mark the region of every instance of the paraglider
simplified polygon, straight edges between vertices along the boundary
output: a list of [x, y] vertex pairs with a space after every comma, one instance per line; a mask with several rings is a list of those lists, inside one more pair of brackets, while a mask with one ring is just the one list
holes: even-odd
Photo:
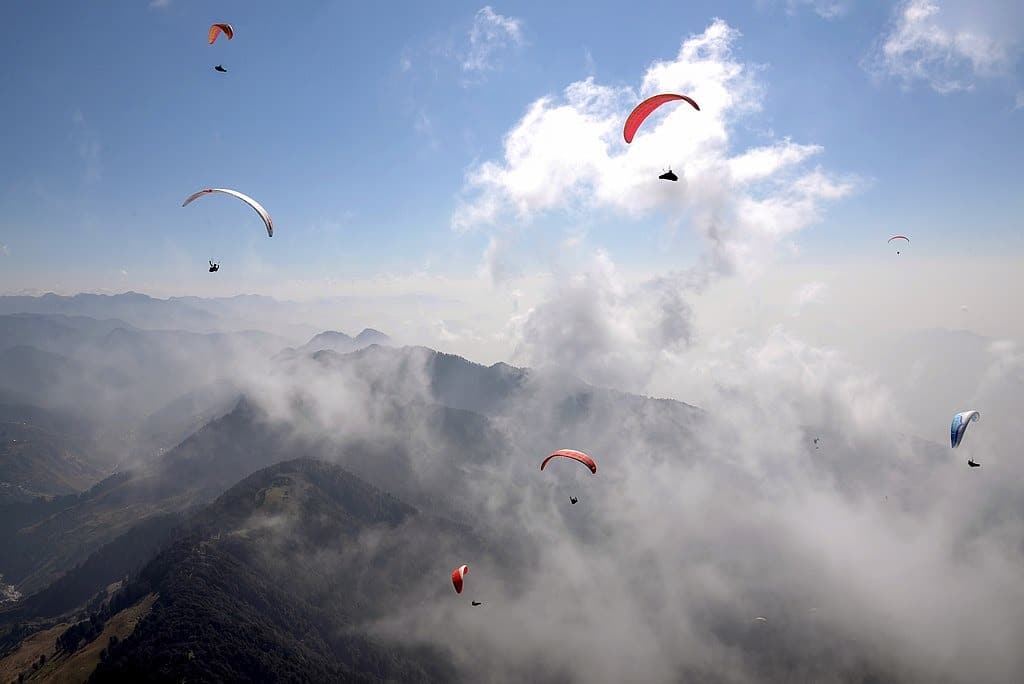
[[590, 469], [592, 473], [596, 474], [597, 468], [596, 464], [590, 456], [580, 451], [569, 449], [561, 449], [550, 454], [542, 463], [540, 469], [543, 471], [548, 462], [557, 457], [564, 457], [572, 459], [584, 464]]
[[815, 446], [816, 449], [819, 449], [819, 438], [814, 438], [813, 442]]
[[476, 601], [471, 601], [471, 605], [474, 606], [478, 606], [482, 605], [482, 602]]
[[[893, 235], [888, 241], [888, 243], [890, 243], [894, 240], [900, 239], [905, 240], [909, 245], [910, 240], [908, 237], [901, 235]], [[897, 253], [899, 256], [900, 252], [898, 249]]]
[[233, 37], [233, 30], [230, 24], [224, 23], [215, 23], [210, 26], [208, 34], [208, 44], [212, 45], [217, 39], [222, 32], [230, 41]]
[[767, 618], [762, 616], [759, 616], [755, 618], [755, 621], [763, 622], [767, 622], [768, 620]]
[[461, 594], [463, 589], [463, 578], [468, 572], [468, 565], [462, 565], [453, 570], [451, 577], [455, 589], [458, 594]]
[[667, 172], [660, 175], [659, 179], [671, 181], [678, 181], [678, 177], [670, 168]]
[[214, 67], [216, 71], [223, 73], [227, 73], [227, 70], [221, 65], [219, 64]]
[[209, 262], [209, 272], [213, 273], [218, 271], [220, 267], [219, 264], [215, 264], [211, 259]]
[[268, 233], [268, 237], [273, 237], [273, 223], [271, 217], [263, 207], [254, 199], [235, 190], [218, 188], [199, 190], [184, 201], [182, 207], [186, 206], [198, 198], [213, 193], [223, 193], [237, 198], [245, 202], [254, 209], [264, 222]]
[[578, 499], [575, 497], [570, 497], [571, 504], [574, 505], [578, 503]]
[[951, 443], [951, 447], [955, 449], [959, 446], [964, 436], [969, 423], [978, 421], [980, 418], [980, 413], [975, 410], [957, 413], [953, 418], [950, 429]]
[[659, 107], [668, 102], [680, 100], [688, 102], [695, 110], [700, 111], [699, 105], [689, 96], [667, 93], [653, 96], [648, 98], [636, 106], [627, 118], [624, 125], [623, 134], [626, 144], [631, 143], [637, 131], [646, 118]]
[[980, 467], [981, 464], [975, 462], [971, 459], [969, 459], [967, 463], [968, 463], [969, 467]]

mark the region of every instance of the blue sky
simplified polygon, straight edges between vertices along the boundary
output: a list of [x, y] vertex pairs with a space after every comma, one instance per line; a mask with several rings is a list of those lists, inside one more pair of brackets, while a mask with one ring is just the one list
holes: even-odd
[[[646, 2], [625, 12], [622, 3], [518, 2], [489, 8], [470, 2], [349, 3], [170, 2], [7, 3], [0, 32], [0, 97], [5, 104], [0, 177], [1, 289], [144, 289], [158, 282], [187, 294], [208, 292], [207, 257], [224, 260], [217, 292], [231, 291], [231, 264], [243, 264], [248, 275], [266, 274], [268, 295], [277, 280], [304, 278], [356, 279], [410, 271], [467, 276], [476, 273], [491, 232], [452, 230], [452, 215], [466, 196], [465, 178], [479, 163], [503, 160], [503, 139], [534, 102], [590, 75], [601, 85], [636, 90], [652, 61], [673, 59], [686, 37], [701, 33], [718, 16], [743, 35], [733, 42], [733, 56], [757, 74], [760, 109], [731, 120], [730, 145], [735, 151], [783, 139], [824, 148], [809, 162], [841, 177], [857, 177], [857, 189], [822, 209], [819, 220], [792, 237], [806, 259], [872, 254], [888, 234], [905, 231], [934, 254], [952, 254], [967, 238], [997, 253], [1022, 249], [1024, 109], [1018, 108], [1020, 36], [998, 34], [1002, 13], [1015, 11], [1011, 3], [993, 3], [988, 17], [971, 16], [975, 32], [991, 26], [995, 57], [960, 51], [956, 44], [912, 46], [938, 55], [908, 78], [906, 62], [888, 68], [872, 64], [887, 36], [893, 36], [903, 5], [796, 2]], [[694, 262], [702, 251], [700, 240], [682, 226], [666, 252], [666, 215], [656, 207], [636, 218], [598, 209], [540, 212], [513, 239], [521, 267], [550, 235], [585, 229], [588, 244], [608, 249], [622, 267]], [[268, 240], [252, 212], [227, 197], [207, 198], [184, 209], [179, 204], [193, 191], [209, 186], [234, 187], [259, 199], [275, 218], [277, 233]], [[948, 93], [927, 74], [927, 69], [959, 69], [963, 86]], [[233, 23], [236, 39], [207, 46], [206, 28], [214, 20]], [[943, 6], [935, 21], [955, 21], [958, 13]], [[837, 16], [826, 18], [815, 10], [836, 5]], [[252, 290], [250, 278], [237, 291]], [[212, 71], [221, 62], [230, 73]]]

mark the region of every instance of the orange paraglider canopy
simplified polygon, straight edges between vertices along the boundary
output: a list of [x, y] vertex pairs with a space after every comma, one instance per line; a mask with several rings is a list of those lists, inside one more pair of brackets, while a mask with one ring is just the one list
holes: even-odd
[[212, 45], [216, 40], [218, 36], [222, 33], [230, 40], [233, 38], [233, 30], [230, 24], [224, 23], [215, 23], [210, 26], [208, 37], [208, 43]]
[[542, 463], [540, 468], [542, 472], [549, 461], [556, 457], [564, 457], [572, 459], [584, 464], [590, 469], [592, 473], [596, 474], [597, 468], [596, 464], [593, 459], [586, 454], [580, 451], [569, 449], [561, 449], [548, 456]]

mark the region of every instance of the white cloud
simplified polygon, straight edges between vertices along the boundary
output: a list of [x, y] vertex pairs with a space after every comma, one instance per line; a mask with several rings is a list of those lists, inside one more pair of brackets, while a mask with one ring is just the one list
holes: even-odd
[[0, 242], [0, 255], [6, 256], [10, 256], [10, 251], [8, 247], [4, 244]]
[[794, 13], [802, 7], [810, 7], [816, 14], [825, 19], [835, 19], [843, 16], [849, 11], [851, 3], [850, 0], [787, 0], [786, 4], [788, 13]]
[[455, 343], [474, 345], [481, 343], [484, 339], [471, 328], [463, 324], [459, 321], [447, 320], [441, 320], [437, 322], [437, 340], [445, 346]]
[[424, 139], [430, 149], [435, 150], [440, 149], [440, 141], [435, 128], [433, 120], [426, 110], [427, 109], [421, 107], [417, 112], [413, 123], [413, 127], [416, 133]]
[[791, 301], [791, 315], [795, 316], [799, 314], [805, 306], [821, 301], [825, 293], [826, 289], [825, 283], [818, 281], [813, 281], [801, 285], [793, 294]]
[[918, 81], [926, 83], [940, 94], [974, 89], [977, 80], [1010, 76], [1019, 57], [1024, 36], [1024, 4], [1011, 2], [1003, 3], [957, 0], [909, 0], [898, 8], [893, 24], [875, 53], [869, 56], [866, 66], [877, 72], [897, 78], [906, 86]]
[[[732, 47], [741, 34], [718, 19], [702, 33], [685, 39], [675, 59], [653, 63], [644, 75], [639, 91], [602, 85], [590, 78], [567, 85], [562, 98], [544, 97], [534, 102], [504, 139], [504, 160], [479, 163], [468, 171], [463, 199], [452, 216], [455, 230], [466, 230], [510, 219], [525, 223], [540, 214], [561, 210], [605, 210], [636, 219], [658, 211], [667, 212], [675, 222], [691, 223], [711, 247], [711, 266], [716, 270], [756, 270], [779, 240], [814, 223], [823, 202], [849, 195], [856, 183], [802, 164], [822, 151], [821, 146], [795, 143], [788, 138], [755, 148], [732, 150], [731, 131], [736, 117], [761, 108], [761, 88], [751, 75], [751, 68], [733, 59]], [[664, 91], [689, 93], [701, 106], [700, 113], [685, 105], [667, 105], [648, 120], [632, 144], [626, 146], [621, 137], [621, 123], [638, 98]], [[658, 171], [670, 163], [681, 179], [677, 184], [657, 181]]]
[[572, 263], [558, 270], [565, 275], [550, 279], [547, 297], [534, 307], [510, 317], [503, 336], [514, 347], [513, 360], [535, 367], [567, 370], [598, 384], [638, 391], [645, 389], [659, 366], [669, 355], [681, 351], [691, 343], [694, 335], [691, 308], [683, 295], [693, 287], [690, 274], [674, 273], [632, 281], [620, 272], [606, 251], [598, 250], [585, 261], [573, 256]]
[[519, 18], [505, 16], [497, 13], [489, 6], [485, 6], [476, 13], [469, 35], [469, 48], [462, 60], [463, 71], [477, 72], [488, 71], [497, 69], [496, 54], [509, 46], [521, 46], [523, 42], [522, 22]]
[[433, 131], [433, 124], [431, 119], [424, 109], [420, 109], [414, 122], [414, 131], [423, 135], [431, 135]]
[[171, 0], [151, 0], [148, 7], [155, 8], [165, 8], [171, 5]]
[[507, 253], [510, 245], [508, 240], [497, 236], [492, 236], [484, 250], [482, 263], [479, 271], [479, 275], [493, 284], [497, 284], [505, 280], [508, 275]]

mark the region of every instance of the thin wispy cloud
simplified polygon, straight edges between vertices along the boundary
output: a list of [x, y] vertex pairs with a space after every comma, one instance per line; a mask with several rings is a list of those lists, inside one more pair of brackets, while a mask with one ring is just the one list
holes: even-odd
[[470, 30], [468, 49], [462, 59], [462, 70], [468, 72], [484, 72], [498, 69], [500, 65], [498, 58], [500, 53], [508, 48], [522, 46], [524, 42], [522, 20], [495, 12], [491, 6], [485, 6], [477, 12]]
[[968, 2], [960, 0], [909, 0], [898, 7], [891, 26], [881, 38], [877, 47], [865, 60], [865, 67], [878, 75], [892, 77], [908, 88], [916, 83], [924, 83], [937, 92], [944, 94], [972, 90], [980, 80], [1010, 77], [1020, 56], [1024, 34], [1024, 6], [1018, 3]]
[[825, 283], [818, 281], [814, 281], [801, 285], [793, 294], [790, 306], [790, 316], [798, 316], [806, 306], [821, 301], [826, 291], [826, 287]]
[[76, 146], [78, 154], [84, 165], [84, 180], [88, 183], [98, 182], [102, 176], [102, 171], [100, 155], [102, 150], [97, 134], [88, 124], [81, 110], [76, 110], [72, 115]]
[[165, 8], [170, 6], [172, 0], [151, 0], [148, 7], [155, 8]]
[[420, 108], [416, 115], [413, 123], [413, 127], [416, 133], [425, 140], [429, 148], [433, 150], [439, 149], [440, 143], [434, 123], [433, 119], [424, 108]]
[[792, 14], [802, 9], [809, 9], [822, 18], [830, 20], [839, 18], [845, 16], [849, 11], [852, 1], [850, 0], [786, 0], [786, 4], [787, 12]]

